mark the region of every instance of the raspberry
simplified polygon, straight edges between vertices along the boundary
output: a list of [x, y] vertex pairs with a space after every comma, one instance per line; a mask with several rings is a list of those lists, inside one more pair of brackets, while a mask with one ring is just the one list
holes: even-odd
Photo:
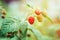
[[31, 16], [28, 18], [28, 22], [31, 24], [35, 23], [34, 22], [34, 18], [35, 17]]
[[41, 13], [41, 11], [37, 9], [36, 11], [35, 9], [35, 14], [38, 15], [42, 14]]

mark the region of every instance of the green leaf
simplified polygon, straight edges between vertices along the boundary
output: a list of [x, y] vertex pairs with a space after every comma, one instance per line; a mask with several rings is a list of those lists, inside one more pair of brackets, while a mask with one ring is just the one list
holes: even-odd
[[19, 30], [18, 25], [16, 21], [17, 20], [15, 20], [11, 18], [5, 18], [3, 21], [1, 28], [1, 33], [3, 34], [7, 34], [5, 33], [17, 31]]

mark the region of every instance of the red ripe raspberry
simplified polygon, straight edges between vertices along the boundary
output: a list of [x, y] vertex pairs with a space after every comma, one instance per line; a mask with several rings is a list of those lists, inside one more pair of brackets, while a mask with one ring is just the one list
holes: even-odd
[[35, 23], [34, 22], [34, 18], [35, 17], [31, 16], [28, 18], [28, 22], [31, 24]]

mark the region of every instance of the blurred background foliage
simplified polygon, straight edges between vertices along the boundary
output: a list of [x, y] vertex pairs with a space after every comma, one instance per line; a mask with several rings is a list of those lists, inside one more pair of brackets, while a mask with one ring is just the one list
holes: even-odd
[[60, 0], [0, 0], [0, 40], [60, 40]]

